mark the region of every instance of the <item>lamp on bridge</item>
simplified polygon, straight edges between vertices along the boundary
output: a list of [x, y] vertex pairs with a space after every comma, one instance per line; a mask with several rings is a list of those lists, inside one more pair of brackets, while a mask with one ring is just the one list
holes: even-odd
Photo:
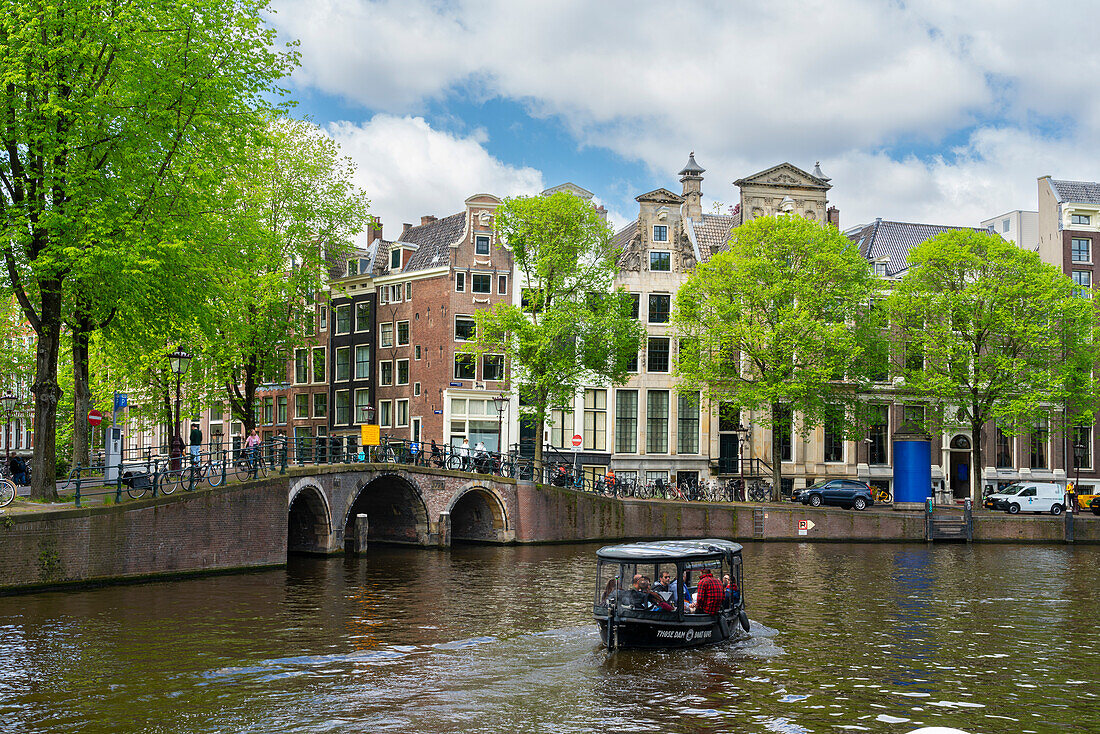
[[502, 428], [502, 420], [503, 412], [509, 402], [509, 398], [502, 392], [497, 396], [493, 396], [493, 401], [498, 413], [497, 451], [500, 455], [505, 453], [501, 444]]
[[174, 469], [178, 469], [178, 458], [182, 456], [184, 444], [181, 433], [181, 375], [188, 370], [192, 355], [180, 348], [168, 355], [170, 370], [176, 377], [176, 399], [175, 434], [172, 438], [170, 454], [173, 459]]
[[9, 393], [0, 398], [0, 408], [3, 411], [5, 419], [4, 433], [6, 452], [6, 457], [10, 467], [11, 445], [11, 418], [17, 403], [18, 399], [16, 395]]

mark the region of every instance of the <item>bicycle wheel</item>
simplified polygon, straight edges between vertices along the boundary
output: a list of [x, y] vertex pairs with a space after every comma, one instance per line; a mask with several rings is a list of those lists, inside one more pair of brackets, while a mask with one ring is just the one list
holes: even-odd
[[14, 499], [16, 495], [16, 485], [11, 481], [7, 479], [0, 479], [0, 508], [9, 505]]
[[262, 457], [257, 457], [256, 462], [256, 478], [263, 478], [267, 476], [268, 470], [267, 461]]
[[246, 459], [237, 459], [234, 464], [234, 471], [237, 481], [244, 481], [250, 477], [250, 472], [249, 461]]
[[142, 474], [136, 475], [129, 472], [124, 474], [123, 479], [127, 486], [127, 494], [132, 499], [137, 499], [143, 496], [148, 489], [149, 481], [148, 477]]
[[208, 463], [205, 467], [204, 471], [208, 484], [212, 487], [219, 486], [223, 480], [222, 467], [224, 462], [217, 461]]
[[167, 495], [173, 493], [180, 485], [181, 479], [183, 472], [179, 470], [170, 470], [161, 475], [159, 487], [161, 494]]

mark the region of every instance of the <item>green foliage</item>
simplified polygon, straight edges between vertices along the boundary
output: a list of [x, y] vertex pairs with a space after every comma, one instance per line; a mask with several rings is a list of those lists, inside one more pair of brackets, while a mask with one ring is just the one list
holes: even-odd
[[115, 299], [128, 298], [128, 275], [156, 267], [197, 212], [207, 211], [225, 173], [249, 150], [248, 140], [263, 129], [265, 117], [255, 112], [271, 109], [270, 100], [281, 94], [278, 83], [293, 67], [294, 55], [276, 51], [274, 30], [264, 25], [265, 0], [173, 0], [89, 2], [85, 0], [13, 0], [0, 15], [0, 133], [5, 141], [0, 159], [0, 244], [9, 283], [38, 339], [35, 385], [35, 450], [32, 492], [39, 496], [55, 496], [48, 469], [54, 464], [56, 409], [60, 393], [56, 372], [63, 320], [70, 314], [89, 315], [91, 303], [113, 308]]
[[941, 234], [909, 250], [909, 270], [889, 300], [890, 310], [908, 353], [925, 357], [923, 365], [916, 359], [906, 360], [905, 386], [914, 395], [933, 399], [932, 406], [957, 408], [973, 429], [974, 466], [981, 466], [981, 427], [991, 420], [1008, 434], [1030, 431], [1036, 419], [1066, 408], [1078, 425], [1092, 425], [1097, 389], [1090, 372], [1098, 357], [1096, 301], [1075, 296], [1075, 284], [1056, 267], [1041, 262], [1038, 255], [990, 233], [960, 230]]
[[[672, 319], [682, 347], [675, 368], [683, 389], [702, 390], [712, 401], [730, 403], [733, 409], [757, 411], [762, 424], [784, 427], [791, 409], [802, 417], [802, 432], [825, 421], [852, 432], [859, 424], [861, 402], [856, 399], [858, 388], [869, 382], [874, 354], [881, 354], [881, 319], [868, 308], [878, 284], [854, 244], [835, 229], [790, 215], [754, 219], [733, 230], [728, 250], [699, 265], [678, 291]], [[773, 462], [777, 483], [779, 462]]]
[[[529, 290], [522, 306], [499, 302], [490, 310], [479, 310], [475, 315], [475, 337], [469, 345], [469, 351], [503, 353], [510, 367], [510, 378], [521, 394], [520, 414], [535, 421], [540, 437], [550, 409], [569, 404], [583, 385], [623, 382], [643, 340], [644, 330], [631, 316], [631, 298], [625, 291], [612, 289], [618, 252], [611, 246], [611, 230], [589, 202], [563, 191], [553, 195], [507, 199], [496, 211], [496, 232], [512, 251], [523, 286]], [[536, 441], [536, 460], [541, 461], [541, 441]]]

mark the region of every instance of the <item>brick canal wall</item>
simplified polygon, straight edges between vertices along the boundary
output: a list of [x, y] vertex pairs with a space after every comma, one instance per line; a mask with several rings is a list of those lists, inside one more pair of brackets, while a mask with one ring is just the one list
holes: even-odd
[[240, 486], [128, 502], [119, 505], [5, 516], [0, 521], [0, 591], [90, 582], [119, 581], [141, 577], [248, 568], [285, 563], [287, 536], [286, 479], [272, 479]]
[[[409, 521], [417, 543], [428, 546], [446, 546], [453, 522], [458, 522], [457, 536], [521, 543], [600, 541], [652, 538], [719, 537], [739, 540], [869, 542], [924, 542], [924, 513], [873, 509], [861, 512], [838, 508], [810, 508], [799, 505], [707, 504], [649, 500], [621, 500], [555, 487], [461, 475], [426, 477], [423, 470], [392, 479], [394, 471], [365, 466], [310, 474], [298, 470], [291, 476], [112, 505], [0, 516], [0, 592], [171, 575], [261, 567], [285, 563], [289, 531], [289, 501], [307, 488], [318, 493], [314, 511], [298, 518], [316, 523], [311, 532], [319, 552], [340, 552], [344, 547], [344, 524], [362, 496], [386, 499], [380, 506], [361, 505], [369, 512], [396, 519], [393, 503], [414, 498], [424, 509]], [[1064, 543], [1064, 518], [978, 513], [974, 517], [975, 542]], [[1100, 518], [1080, 515], [1073, 519], [1076, 543], [1100, 543]], [[411, 494], [389, 496], [386, 482], [400, 480]], [[813, 527], [800, 534], [799, 521], [812, 521]], [[475, 493], [478, 503], [464, 504]], [[382, 521], [370, 527], [386, 529]]]

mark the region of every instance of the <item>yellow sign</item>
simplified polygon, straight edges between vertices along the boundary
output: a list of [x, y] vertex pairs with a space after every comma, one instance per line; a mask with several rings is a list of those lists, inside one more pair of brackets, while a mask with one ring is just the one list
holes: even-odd
[[361, 445], [366, 446], [375, 446], [380, 445], [380, 427], [377, 425], [361, 425]]

